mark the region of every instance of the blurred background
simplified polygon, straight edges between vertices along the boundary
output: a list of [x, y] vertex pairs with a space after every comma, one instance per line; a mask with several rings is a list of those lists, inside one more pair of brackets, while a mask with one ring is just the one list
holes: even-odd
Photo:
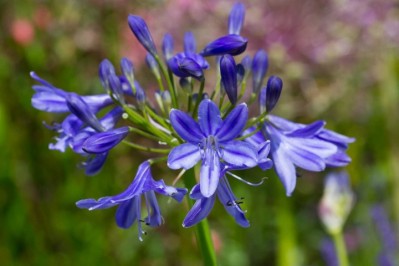
[[[102, 93], [97, 73], [98, 64], [106, 57], [117, 65], [123, 55], [135, 63], [136, 77], [146, 89], [155, 89], [156, 83], [144, 63], [145, 52], [128, 28], [127, 17], [129, 13], [141, 15], [146, 21], [159, 48], [164, 33], [172, 33], [178, 52], [185, 31], [191, 30], [197, 38], [199, 48], [227, 32], [227, 18], [234, 1], [151, 0], [21, 1], [0, 1], [0, 194], [0, 265], [202, 265], [201, 257], [194, 238], [193, 229], [182, 229], [181, 224], [188, 207], [186, 203], [178, 205], [160, 197], [160, 203], [166, 223], [158, 229], [149, 229], [143, 243], [137, 240], [136, 225], [128, 230], [119, 229], [114, 222], [115, 209], [90, 212], [75, 207], [75, 201], [84, 198], [95, 198], [120, 192], [130, 183], [140, 162], [148, 156], [122, 147], [113, 150], [102, 172], [94, 177], [87, 177], [76, 166], [82, 158], [70, 151], [63, 153], [47, 150], [54, 133], [45, 128], [42, 122], [60, 121], [63, 117], [34, 110], [30, 102], [34, 82], [28, 75], [32, 70], [58, 87], [83, 94]], [[323, 119], [327, 121], [326, 127], [357, 139], [348, 149], [353, 161], [347, 168], [356, 198], [355, 206], [345, 226], [345, 238], [352, 265], [398, 265], [397, 251], [399, 224], [399, 3], [392, 0], [324, 0], [320, 1], [255, 0], [243, 1], [247, 9], [243, 35], [249, 39], [247, 54], [253, 55], [258, 49], [264, 48], [269, 54], [269, 74], [279, 75], [284, 80], [284, 90], [274, 114], [303, 123]], [[244, 208], [251, 223], [248, 229], [241, 229], [218, 203], [209, 217], [220, 265], [327, 265], [326, 260], [334, 251], [317, 214], [318, 204], [322, 195], [325, 173], [300, 172], [301, 177], [293, 196], [286, 198], [279, 180], [269, 171], [264, 185], [254, 188], [232, 180], [232, 187], [238, 197], [245, 197]], [[161, 166], [153, 170], [155, 177], [163, 178], [170, 184], [178, 173], [164, 170]], [[263, 176], [261, 172], [251, 171], [248, 176]]]

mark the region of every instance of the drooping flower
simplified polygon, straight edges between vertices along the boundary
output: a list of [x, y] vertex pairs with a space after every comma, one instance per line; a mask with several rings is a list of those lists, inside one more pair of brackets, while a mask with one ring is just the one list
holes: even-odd
[[194, 166], [198, 161], [202, 160], [200, 175], [200, 189], [203, 196], [208, 197], [212, 196], [216, 190], [218, 185], [221, 168], [220, 163], [223, 161], [229, 164], [239, 167], [254, 167], [257, 163], [257, 151], [252, 145], [243, 141], [233, 140], [241, 133], [245, 126], [248, 116], [248, 110], [246, 104], [241, 104], [235, 107], [223, 121], [218, 108], [211, 100], [205, 99], [199, 104], [198, 123], [189, 115], [179, 110], [173, 109], [170, 114], [170, 120], [174, 129], [181, 138], [187, 142], [172, 149], [168, 157], [168, 167], [172, 169], [188, 169]]
[[[157, 227], [161, 225], [163, 220], [161, 214], [157, 200], [154, 191], [162, 195], [170, 196], [180, 203], [187, 191], [187, 189], [183, 188], [176, 188], [165, 185], [164, 180], [155, 181], [151, 174], [149, 161], [146, 161], [139, 166], [136, 176], [133, 181], [126, 190], [121, 193], [114, 196], [109, 196], [103, 197], [97, 200], [93, 199], [86, 199], [78, 201], [76, 205], [80, 208], [92, 210], [109, 208], [114, 206], [119, 205], [115, 217], [117, 225], [122, 228], [126, 229], [132, 226], [135, 221], [138, 221], [138, 236], [141, 241], [143, 232], [141, 222], [144, 221], [148, 226]], [[141, 199], [143, 195], [147, 206], [148, 215], [143, 221], [141, 217]]]
[[[349, 163], [350, 159], [345, 153], [343, 148], [349, 143], [355, 140], [328, 130], [324, 129], [325, 121], [317, 121], [309, 125], [298, 124], [273, 115], [267, 115], [268, 121], [264, 123], [263, 130], [246, 139], [248, 141], [254, 145], [258, 145], [266, 140], [270, 140], [271, 146], [271, 155], [277, 175], [278, 175], [286, 190], [287, 195], [291, 195], [296, 185], [296, 173], [295, 166], [311, 171], [321, 171], [331, 164], [339, 164], [343, 165]], [[320, 137], [324, 135], [328, 135], [329, 139]]]

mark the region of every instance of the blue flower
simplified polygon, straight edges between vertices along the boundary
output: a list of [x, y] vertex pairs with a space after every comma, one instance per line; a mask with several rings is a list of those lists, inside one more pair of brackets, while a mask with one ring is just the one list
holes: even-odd
[[162, 49], [165, 59], [168, 60], [173, 56], [174, 45], [173, 38], [169, 33], [168, 33], [164, 35], [162, 46]]
[[269, 112], [274, 108], [278, 101], [282, 90], [283, 84], [282, 80], [279, 77], [275, 76], [270, 76], [269, 80], [268, 78], [267, 86], [262, 88], [259, 94], [259, 101], [260, 111], [261, 115], [264, 111]]
[[[140, 222], [145, 222], [147, 226], [156, 227], [161, 225], [163, 221], [154, 191], [162, 195], [170, 196], [180, 203], [187, 191], [187, 189], [183, 188], [175, 188], [170, 186], [166, 186], [163, 180], [155, 181], [151, 174], [149, 161], [144, 161], [139, 167], [135, 178], [126, 190], [121, 193], [114, 196], [109, 196], [103, 197], [97, 200], [93, 199], [87, 199], [81, 200], [76, 203], [77, 207], [91, 210], [108, 208], [119, 205], [115, 217], [117, 225], [122, 228], [126, 229], [132, 226], [135, 221], [138, 221], [138, 235], [140, 240], [142, 240], [143, 229]], [[143, 195], [147, 206], [148, 215], [143, 221], [141, 217], [141, 199]]]
[[121, 142], [127, 135], [129, 131], [129, 127], [123, 127], [115, 129], [105, 132], [101, 132], [93, 135], [85, 140], [82, 148], [85, 152], [90, 153], [97, 154], [107, 152]]
[[180, 137], [187, 142], [172, 149], [168, 157], [168, 166], [172, 169], [188, 169], [194, 166], [198, 161], [202, 160], [200, 175], [200, 189], [203, 196], [208, 197], [212, 196], [216, 190], [218, 186], [221, 169], [221, 160], [234, 166], [241, 167], [254, 167], [257, 163], [257, 151], [252, 145], [243, 141], [234, 140], [241, 133], [245, 126], [248, 116], [248, 110], [246, 104], [241, 104], [235, 107], [223, 121], [221, 117], [220, 112], [215, 103], [208, 99], [204, 99], [199, 106], [198, 123], [191, 117], [187, 114], [179, 110], [173, 109], [170, 114], [170, 120], [173, 127]]
[[270, 140], [271, 150], [270, 152], [276, 172], [284, 186], [286, 190], [287, 195], [291, 195], [296, 185], [296, 173], [295, 166], [311, 171], [320, 171], [324, 170], [326, 166], [344, 166], [350, 162], [350, 158], [346, 155], [345, 151], [349, 143], [355, 141], [353, 139], [328, 130], [324, 129], [325, 121], [317, 121], [309, 125], [298, 124], [273, 115], [267, 115], [268, 121], [264, 123], [263, 131], [245, 139], [254, 145], [262, 144], [265, 140]]

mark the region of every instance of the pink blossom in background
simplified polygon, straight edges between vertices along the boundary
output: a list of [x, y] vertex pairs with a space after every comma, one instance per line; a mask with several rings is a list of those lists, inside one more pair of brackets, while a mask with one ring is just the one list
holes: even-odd
[[25, 19], [17, 19], [12, 22], [10, 31], [11, 35], [15, 42], [23, 46], [29, 45], [32, 41], [34, 37], [35, 32], [33, 26], [31, 22]]

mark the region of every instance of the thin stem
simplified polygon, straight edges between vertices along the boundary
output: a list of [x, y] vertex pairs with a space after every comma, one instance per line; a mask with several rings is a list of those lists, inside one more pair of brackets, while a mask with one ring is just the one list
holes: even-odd
[[258, 126], [256, 129], [249, 133], [238, 138], [235, 139], [237, 140], [243, 140], [250, 137], [258, 132], [258, 131], [262, 128]]
[[171, 94], [172, 104], [173, 107], [176, 108], [178, 107], [176, 93], [174, 85], [171, 80], [171, 76], [169, 74], [164, 65], [161, 61], [158, 55], [156, 55], [155, 58], [166, 80]]
[[[217, 265], [216, 255], [214, 249], [209, 226], [207, 219], [206, 218], [196, 225], [196, 238], [198, 246], [200, 247], [203, 259], [203, 264], [206, 266], [212, 266]], [[185, 172], [183, 179], [185, 184], [189, 189], [193, 187], [196, 183], [194, 167]], [[190, 208], [193, 206], [193, 201], [187, 197]]]
[[125, 140], [123, 140], [123, 143], [135, 149], [143, 151], [166, 154], [170, 152], [170, 149], [166, 149], [152, 148], [139, 145]]
[[346, 248], [344, 239], [343, 235], [341, 231], [334, 233], [331, 235], [333, 239], [337, 255], [339, 263], [339, 266], [349, 266], [349, 263]]
[[129, 131], [132, 132], [133, 132], [148, 138], [151, 139], [158, 141], [159, 141], [159, 138], [154, 135], [151, 134], [140, 129], [132, 127], [129, 127]]
[[202, 96], [204, 89], [205, 84], [205, 80], [203, 77], [201, 80], [200, 88], [198, 94], [197, 100], [195, 101], [195, 105], [192, 113], [194, 118], [195, 117], [196, 117], [198, 109], [199, 104], [202, 98]]

